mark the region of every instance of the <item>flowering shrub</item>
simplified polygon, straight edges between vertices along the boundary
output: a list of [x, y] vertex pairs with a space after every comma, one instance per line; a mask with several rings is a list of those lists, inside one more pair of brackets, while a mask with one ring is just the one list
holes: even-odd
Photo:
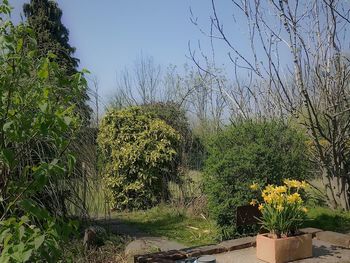
[[300, 194], [308, 186], [306, 182], [286, 179], [284, 181], [284, 185], [279, 186], [271, 185], [266, 186], [265, 189], [261, 190], [258, 184], [254, 183], [249, 187], [254, 191], [260, 191], [263, 202], [257, 199], [253, 199], [250, 204], [255, 206], [257, 205], [262, 214], [261, 218], [259, 220], [263, 228], [269, 231], [271, 236], [275, 238], [285, 237], [295, 235], [302, 224], [306, 217], [307, 209], [304, 205], [304, 202]]

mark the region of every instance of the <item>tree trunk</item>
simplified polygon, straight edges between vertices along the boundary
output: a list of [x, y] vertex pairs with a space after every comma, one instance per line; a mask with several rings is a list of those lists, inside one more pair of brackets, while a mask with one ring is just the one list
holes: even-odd
[[345, 177], [341, 176], [332, 176], [327, 168], [323, 168], [322, 175], [323, 182], [325, 186], [326, 193], [329, 204], [333, 209], [341, 209], [346, 211], [350, 211], [349, 202], [349, 185], [348, 181]]

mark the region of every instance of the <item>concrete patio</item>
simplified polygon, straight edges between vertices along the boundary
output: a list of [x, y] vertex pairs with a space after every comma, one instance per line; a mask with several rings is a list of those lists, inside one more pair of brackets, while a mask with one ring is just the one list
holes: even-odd
[[[313, 258], [295, 261], [293, 262], [318, 263], [350, 263], [350, 249], [341, 248], [324, 241], [313, 239]], [[214, 255], [216, 259], [217, 263], [260, 263], [264, 262], [256, 258], [256, 247], [249, 247], [224, 253], [216, 254]]]

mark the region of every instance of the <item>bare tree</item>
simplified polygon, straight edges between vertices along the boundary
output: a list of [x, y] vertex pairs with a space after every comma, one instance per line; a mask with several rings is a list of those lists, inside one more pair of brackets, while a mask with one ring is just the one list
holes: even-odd
[[130, 105], [145, 104], [154, 103], [157, 99], [161, 83], [161, 67], [158, 65], [156, 65], [152, 57], [146, 57], [142, 55], [136, 60], [132, 69], [131, 70], [126, 68], [121, 74], [120, 76], [117, 76], [117, 92], [114, 99], [114, 103]]
[[125, 69], [117, 80], [117, 91], [111, 103], [112, 107], [121, 108], [126, 106], [151, 104], [156, 102], [173, 103], [187, 112], [194, 125], [195, 125], [205, 132], [205, 130], [217, 131], [222, 125], [226, 103], [225, 97], [221, 94], [220, 86], [228, 84], [223, 74], [221, 74], [219, 69], [212, 67], [210, 71], [215, 72], [220, 80], [219, 86], [215, 78], [214, 80], [210, 74], [205, 74], [185, 65], [183, 73], [179, 73], [176, 66], [170, 65], [166, 70], [162, 70], [160, 66], [155, 64], [153, 58], [141, 56], [135, 63], [132, 69]]
[[[205, 73], [192, 69], [187, 69], [187, 70], [183, 78], [183, 82], [182, 86], [189, 93], [185, 100], [185, 103], [187, 111], [192, 114], [195, 119], [194, 122], [203, 133], [212, 132], [217, 132], [222, 126], [225, 121], [225, 113], [227, 116], [227, 106], [225, 98], [222, 94], [221, 89], [221, 85], [229, 85], [224, 75], [220, 71], [219, 69], [213, 68], [208, 68]], [[216, 78], [211, 78], [214, 73]]]
[[[229, 49], [228, 56], [233, 65], [235, 71], [246, 72], [250, 79], [250, 83], [245, 88], [236, 84], [231, 94], [237, 94], [228, 98], [239, 108], [239, 97], [245, 104], [257, 100], [250, 108], [257, 109], [263, 114], [270, 112], [274, 115], [295, 117], [306, 129], [310, 137], [311, 149], [314, 159], [320, 168], [329, 203], [332, 207], [350, 210], [350, 153], [349, 149], [350, 133], [350, 107], [349, 98], [350, 64], [346, 54], [349, 48], [349, 36], [348, 38], [350, 4], [348, 1], [334, 0], [311, 0], [307, 1], [297, 0], [232, 0], [233, 28], [238, 20], [241, 27], [242, 21], [246, 21], [247, 42], [250, 46], [250, 52], [248, 56], [246, 50], [240, 50], [227, 29], [230, 25], [224, 27], [218, 9], [219, 1], [211, 0], [212, 9], [211, 22], [211, 28], [207, 34], [211, 40], [223, 41]], [[200, 64], [192, 52], [192, 56], [197, 65], [201, 68]], [[252, 94], [251, 98], [245, 98], [243, 94]], [[246, 112], [246, 106], [242, 114]]]

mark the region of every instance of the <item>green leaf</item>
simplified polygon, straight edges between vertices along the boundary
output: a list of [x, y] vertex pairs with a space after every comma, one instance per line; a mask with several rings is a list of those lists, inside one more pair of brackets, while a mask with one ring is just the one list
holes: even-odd
[[70, 125], [71, 121], [72, 123], [72, 118], [67, 116], [64, 117], [64, 123], [65, 121], [66, 125]]
[[36, 250], [42, 245], [45, 239], [45, 235], [42, 235], [36, 238], [35, 239], [33, 242]]
[[34, 190], [40, 191], [46, 184], [48, 180], [46, 173], [42, 171], [41, 171], [36, 174], [35, 175], [35, 182], [33, 187], [31, 188]]
[[39, 107], [41, 111], [45, 113], [48, 107], [48, 103], [46, 102], [41, 104], [40, 103]]
[[68, 167], [69, 173], [72, 173], [76, 162], [76, 160], [75, 156], [74, 156], [71, 154], [69, 154], [68, 157]]
[[9, 228], [7, 228], [3, 230], [0, 235], [0, 243], [2, 243], [4, 239], [8, 236], [9, 233], [11, 237], [13, 235], [10, 233], [11, 229]]
[[32, 200], [26, 199], [23, 200], [19, 202], [19, 204], [22, 208], [24, 210], [30, 214], [34, 216], [38, 219], [44, 220], [48, 220], [50, 217], [50, 216], [46, 210], [39, 207], [34, 204]]
[[85, 74], [89, 74], [92, 73], [88, 70], [84, 68], [80, 71]]
[[10, 128], [13, 123], [13, 121], [8, 121], [10, 122], [6, 122], [3, 126], [3, 131], [5, 131], [5, 132]]
[[55, 54], [50, 52], [47, 56], [49, 59], [56, 59], [57, 58], [57, 54], [56, 56]]
[[19, 228], [19, 239], [22, 240], [22, 237], [23, 239], [25, 233], [25, 229], [23, 225], [22, 224]]
[[49, 60], [48, 62], [47, 58], [41, 66], [38, 72], [38, 77], [42, 79], [47, 79], [49, 75]]
[[13, 166], [15, 163], [15, 155], [13, 151], [10, 149], [6, 148], [2, 150], [2, 155], [4, 159], [6, 164], [10, 167], [14, 167]]
[[26, 262], [29, 261], [29, 260], [32, 255], [33, 251], [33, 249], [29, 249], [23, 252], [22, 253], [22, 257], [21, 255], [22, 261], [22, 262]]
[[18, 40], [17, 45], [16, 51], [19, 52], [22, 50], [23, 44], [23, 39], [22, 38]]

